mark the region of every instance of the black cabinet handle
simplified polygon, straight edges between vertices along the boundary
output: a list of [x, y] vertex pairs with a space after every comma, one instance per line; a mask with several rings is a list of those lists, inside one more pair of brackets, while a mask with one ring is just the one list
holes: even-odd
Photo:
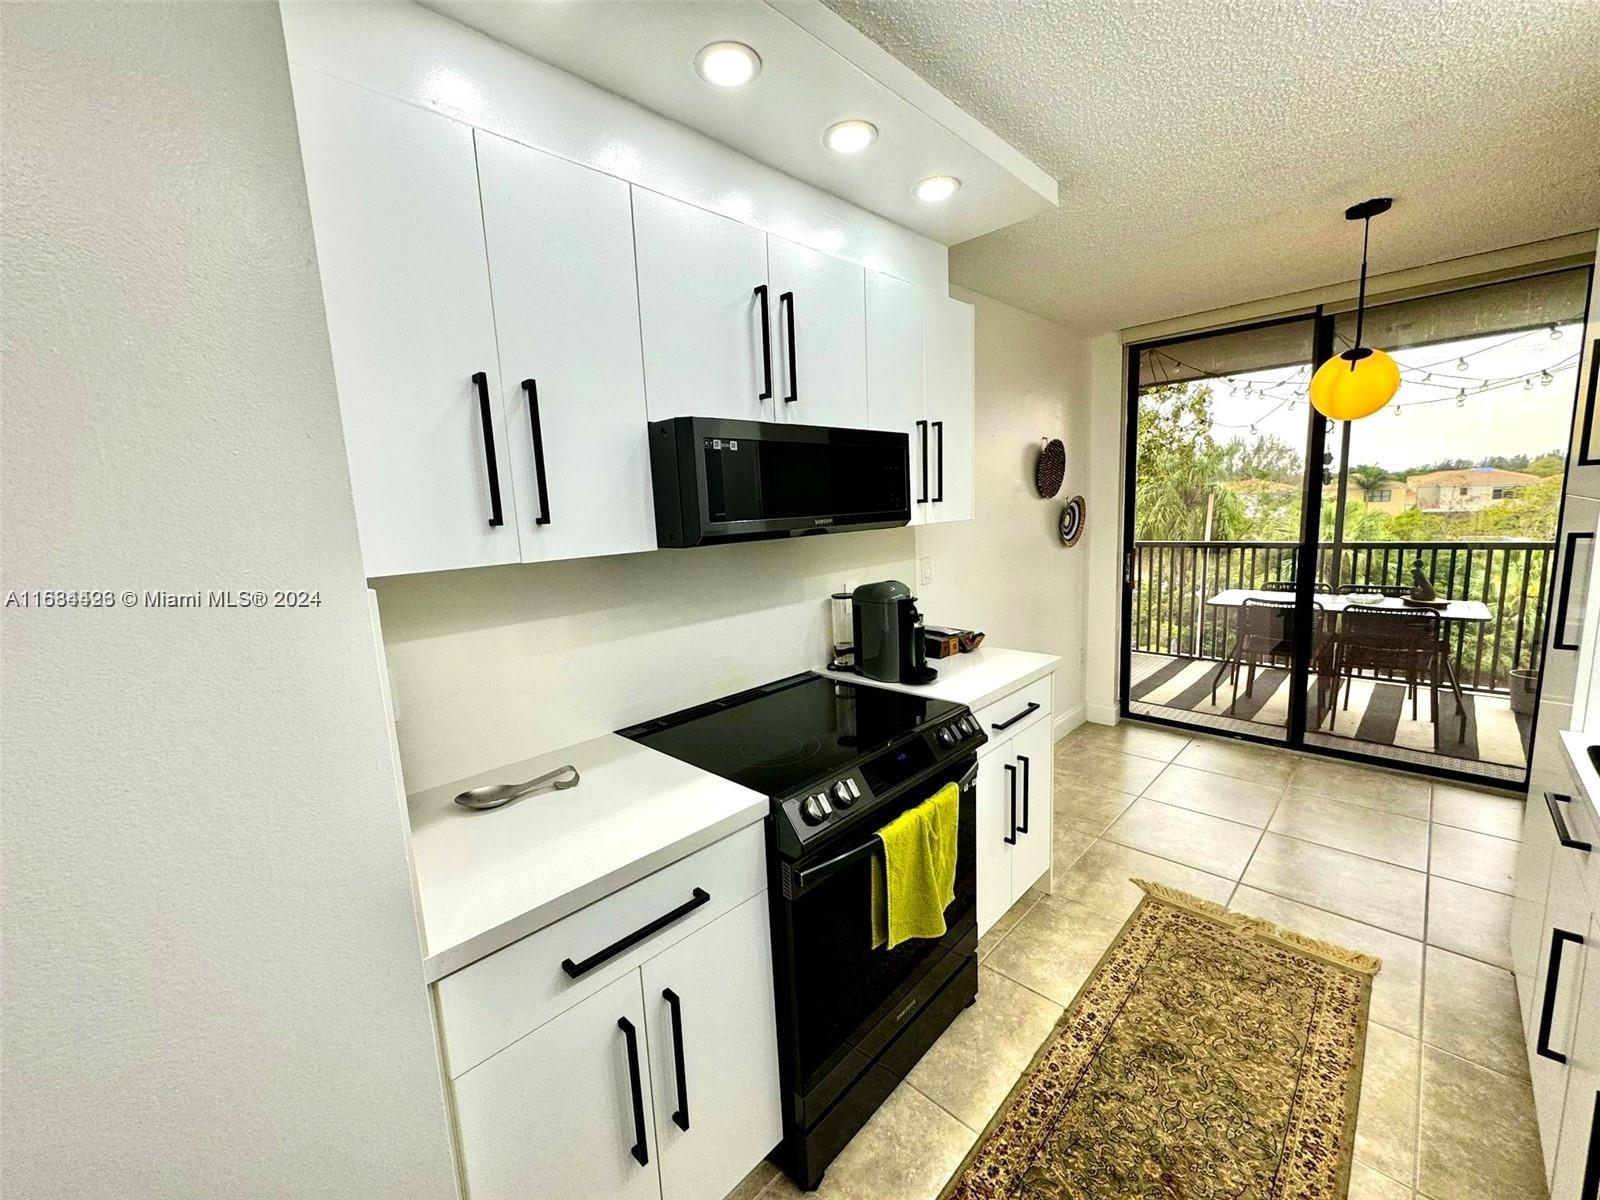
[[538, 525], [550, 525], [550, 518], [541, 423], [536, 380], [527, 379], [521, 384], [529, 400], [532, 446], [534, 454], [539, 514], [534, 523]]
[[471, 379], [478, 393], [491, 503], [491, 515], [488, 522], [491, 527], [503, 526], [503, 516], [492, 417], [485, 372], [475, 372]]
[[794, 292], [780, 293], [780, 320], [786, 305], [788, 311], [787, 338], [789, 389], [790, 394], [784, 397], [784, 403], [795, 403], [798, 399], [795, 342], [796, 337], [795, 328]]
[[1029, 757], [1016, 755], [1022, 767], [1022, 819], [1017, 831], [1023, 834], [1029, 833], [1030, 791], [1031, 776]]
[[768, 288], [765, 283], [754, 288], [754, 294], [759, 300], [762, 347], [762, 358], [764, 389], [758, 395], [758, 400], [764, 401], [772, 398], [773, 393], [768, 298]]
[[573, 979], [578, 978], [685, 916], [710, 900], [709, 894], [697, 886], [692, 891], [692, 899], [660, 916], [616, 942], [578, 963], [567, 957], [561, 964], [563, 970]]
[[690, 1127], [686, 1091], [686, 1077], [684, 1059], [684, 1045], [681, 1018], [681, 999], [672, 989], [668, 988], [661, 993], [670, 1007], [678, 1101], [678, 1109], [672, 1113], [671, 1118], [685, 1133]]
[[1546, 791], [1544, 796], [1559, 842], [1563, 847], [1587, 853], [1593, 848], [1591, 843], [1572, 837], [1559, 804], [1571, 802], [1571, 797]]
[[633, 1109], [635, 1142], [629, 1151], [641, 1166], [647, 1166], [649, 1161], [646, 1137], [645, 1122], [636, 1028], [626, 1017], [618, 1019], [617, 1025], [622, 1031], [625, 1038], [630, 1081], [631, 1100]]
[[919, 419], [916, 423], [919, 432], [921, 456], [921, 493], [918, 498], [919, 503], [929, 502], [928, 483], [929, 470], [928, 441], [928, 421]]
[[944, 454], [943, 421], [933, 421], [932, 426], [936, 435], [938, 464], [936, 493], [933, 498], [934, 503], [944, 502]]
[[1600, 1091], [1597, 1090], [1592, 1118], [1583, 1179], [1579, 1200], [1600, 1200]]
[[1017, 768], [1011, 764], [1006, 764], [1004, 768], [1009, 777], [1010, 801], [1010, 834], [1003, 839], [1006, 844], [1016, 845], [1018, 828], [1017, 821]]
[[1012, 717], [1002, 722], [993, 724], [992, 728], [997, 731], [1002, 731], [1020, 721], [1041, 707], [1038, 702], [1030, 702], [1024, 709]]
[[1571, 942], [1582, 945], [1584, 940], [1580, 935], [1554, 927], [1552, 934], [1547, 972], [1536, 1045], [1536, 1054], [1559, 1063], [1566, 1063], [1567, 1055], [1550, 1049], [1549, 1044], [1564, 944]]

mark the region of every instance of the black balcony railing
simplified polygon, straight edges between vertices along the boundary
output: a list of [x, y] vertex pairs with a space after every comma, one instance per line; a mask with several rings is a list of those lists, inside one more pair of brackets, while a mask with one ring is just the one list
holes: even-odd
[[[1449, 622], [1455, 667], [1463, 687], [1484, 691], [1507, 691], [1512, 668], [1537, 670], [1542, 662], [1544, 619], [1555, 544], [1535, 541], [1454, 542], [1344, 542], [1336, 551], [1332, 542], [1318, 545], [1318, 590], [1339, 585], [1409, 585], [1415, 559], [1442, 598], [1481, 600], [1491, 611], [1489, 622]], [[1222, 660], [1232, 645], [1238, 610], [1206, 603], [1208, 598], [1228, 588], [1256, 588], [1297, 578], [1299, 546], [1292, 542], [1135, 541], [1132, 562], [1133, 606], [1130, 632], [1134, 651]]]

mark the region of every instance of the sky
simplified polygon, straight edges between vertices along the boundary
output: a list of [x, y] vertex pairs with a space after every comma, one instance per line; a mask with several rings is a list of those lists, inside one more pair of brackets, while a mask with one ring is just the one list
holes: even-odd
[[[1582, 339], [1582, 324], [1558, 325], [1559, 339], [1543, 328], [1516, 335], [1504, 334], [1393, 351], [1402, 371], [1401, 391], [1382, 411], [1352, 424], [1350, 465], [1371, 463], [1396, 471], [1438, 460], [1464, 458], [1475, 462], [1489, 455], [1565, 453], [1569, 439]], [[1251, 429], [1281, 438], [1299, 453], [1304, 449], [1309, 406], [1306, 397], [1309, 367], [1251, 373], [1208, 381], [1213, 390], [1213, 435], [1221, 444], [1236, 438], [1253, 441]], [[1548, 369], [1552, 381], [1546, 386], [1536, 373]], [[1519, 377], [1534, 374], [1530, 390]], [[1468, 364], [1464, 371], [1457, 364], [1464, 355]], [[1457, 403], [1462, 387], [1468, 394]]]

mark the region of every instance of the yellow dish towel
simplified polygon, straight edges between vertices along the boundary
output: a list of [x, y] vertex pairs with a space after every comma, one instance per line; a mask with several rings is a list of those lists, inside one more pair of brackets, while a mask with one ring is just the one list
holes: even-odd
[[943, 913], [954, 898], [960, 789], [952, 782], [925, 801], [901, 814], [877, 832], [884, 848], [882, 867], [874, 855], [872, 861], [872, 921], [873, 945], [892, 948], [909, 939], [940, 937], [947, 931]]

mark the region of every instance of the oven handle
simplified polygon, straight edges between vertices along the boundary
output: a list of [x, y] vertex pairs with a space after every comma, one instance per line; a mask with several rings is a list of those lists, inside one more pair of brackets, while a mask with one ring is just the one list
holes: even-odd
[[[875, 832], [870, 839], [836, 856], [814, 866], [795, 871], [793, 875], [793, 896], [800, 896], [812, 885], [834, 874], [839, 870], [878, 850], [882, 844]], [[964, 792], [970, 787], [978, 772], [978, 766], [976, 762], [956, 781], [959, 790]]]

